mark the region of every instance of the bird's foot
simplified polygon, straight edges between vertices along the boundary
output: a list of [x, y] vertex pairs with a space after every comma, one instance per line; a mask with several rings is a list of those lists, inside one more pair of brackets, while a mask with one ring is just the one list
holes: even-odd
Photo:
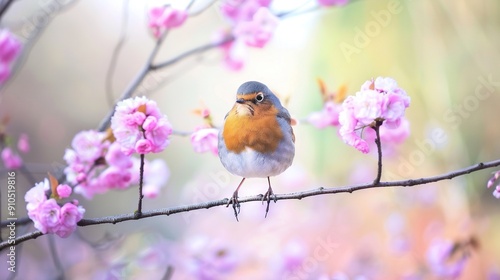
[[238, 200], [238, 193], [236, 192], [234, 192], [232, 196], [229, 200], [226, 206], [227, 207], [229, 207], [230, 204], [232, 204], [232, 209], [233, 207], [235, 217], [238, 222], [238, 215], [240, 212], [240, 204]]
[[272, 188], [269, 187], [268, 191], [263, 195], [262, 200], [262, 204], [265, 201], [267, 201], [267, 203], [265, 217], [267, 217], [267, 213], [268, 215], [271, 200], [271, 196], [275, 203], [277, 202], [276, 195], [273, 193]]

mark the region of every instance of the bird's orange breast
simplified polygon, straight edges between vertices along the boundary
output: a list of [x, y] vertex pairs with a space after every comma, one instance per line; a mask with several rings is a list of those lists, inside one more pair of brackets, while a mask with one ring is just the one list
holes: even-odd
[[[223, 130], [223, 135], [226, 146], [229, 151], [236, 153], [240, 153], [248, 147], [260, 153], [272, 153], [277, 149], [280, 142], [283, 138], [283, 133], [277, 119], [278, 110], [273, 107], [264, 107], [256, 106], [249, 110], [240, 106], [250, 106], [243, 104], [236, 104], [228, 114], [226, 118]], [[247, 113], [241, 113], [242, 111]]]

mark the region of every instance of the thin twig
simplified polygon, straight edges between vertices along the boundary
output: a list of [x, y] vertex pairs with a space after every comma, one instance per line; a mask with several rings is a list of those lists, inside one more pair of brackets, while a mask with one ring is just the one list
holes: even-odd
[[106, 76], [105, 86], [106, 88], [106, 95], [108, 103], [111, 107], [114, 101], [113, 95], [114, 97], [112, 85], [114, 73], [116, 68], [119, 55], [123, 47], [127, 37], [128, 17], [129, 11], [128, 6], [130, 1], [126, 0], [123, 3], [122, 20], [121, 29], [118, 41], [113, 51], [111, 59], [108, 70]]
[[3, 17], [4, 13], [7, 11], [10, 6], [14, 1], [15, 0], [7, 0], [5, 4], [1, 7], [0, 8], [0, 18]]
[[218, 47], [230, 42], [234, 41], [235, 38], [232, 36], [228, 36], [223, 39], [217, 42], [207, 44], [199, 46], [180, 54], [175, 57], [163, 62], [157, 63], [159, 64], [152, 65], [151, 69], [154, 70], [158, 70], [158, 69], [167, 67], [181, 61], [182, 60], [190, 56]]
[[134, 213], [137, 218], [140, 218], [142, 215], [142, 203], [144, 195], [143, 194], [143, 187], [144, 171], [144, 167], [145, 159], [144, 161], [145, 156], [144, 154], [140, 154], [140, 168], [139, 187], [139, 196], [138, 207], [135, 213]]
[[377, 185], [380, 182], [382, 174], [382, 152], [380, 134], [380, 127], [383, 123], [384, 122], [380, 120], [376, 120], [375, 123], [374, 127], [371, 127], [375, 130], [376, 134], [376, 137], [375, 142], [377, 147], [378, 155], [378, 160], [377, 175], [374, 181], [373, 180], [373, 185]]
[[[15, 222], [17, 227], [18, 226], [28, 224], [31, 222], [31, 218], [30, 220], [29, 217], [25, 216], [27, 217], [18, 218]], [[4, 228], [8, 226], [12, 221], [6, 220], [5, 221], [1, 221], [0, 226], [0, 228]]]
[[[275, 200], [281, 200], [302, 199], [308, 197], [327, 194], [347, 193], [351, 193], [355, 191], [380, 187], [408, 187], [452, 179], [456, 177], [493, 167], [500, 166], [500, 159], [498, 160], [477, 164], [450, 172], [435, 176], [423, 178], [388, 182], [381, 182], [376, 185], [372, 183], [351, 186], [331, 187], [322, 187], [306, 191], [283, 194], [275, 194]], [[133, 213], [102, 217], [98, 218], [84, 219], [78, 222], [78, 226], [87, 226], [101, 224], [114, 224], [122, 222], [147, 218], [163, 215], [169, 215], [203, 209], [207, 209], [218, 206], [227, 206], [229, 199], [223, 199], [196, 204], [159, 209], [143, 212], [139, 218]], [[34, 239], [42, 235], [41, 231], [36, 231], [31, 233], [20, 236], [15, 239], [15, 244], [19, 244], [27, 240]], [[246, 197], [238, 199], [240, 203], [244, 203], [252, 201], [262, 202], [262, 194], [259, 195]], [[7, 248], [10, 244], [5, 241], [0, 243], [0, 250]]]
[[112, 110], [108, 114], [101, 122], [97, 130], [101, 132], [107, 129], [110, 123], [112, 117], [114, 113], [114, 108], [119, 101], [126, 99], [131, 97], [134, 92], [144, 79], [148, 73], [152, 70], [153, 61], [157, 54], [168, 33], [167, 29], [157, 41], [147, 60], [146, 61], [143, 66], [124, 92], [120, 98], [115, 103]]

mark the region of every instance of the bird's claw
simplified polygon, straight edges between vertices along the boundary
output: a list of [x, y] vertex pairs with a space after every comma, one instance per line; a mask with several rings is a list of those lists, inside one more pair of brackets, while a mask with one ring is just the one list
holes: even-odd
[[271, 196], [273, 200], [276, 204], [277, 200], [276, 196], [273, 192], [271, 188], [269, 188], [267, 192], [263, 195], [262, 200], [262, 202], [263, 204], [265, 200], [267, 203], [266, 209], [265, 218], [267, 218], [267, 213], [268, 215], [271, 200]]
[[227, 204], [226, 207], [229, 207], [230, 204], [232, 204], [232, 209], [233, 207], [235, 217], [238, 222], [238, 215], [240, 212], [240, 204], [239, 202], [237, 193], [235, 192], [231, 198], [229, 199]]

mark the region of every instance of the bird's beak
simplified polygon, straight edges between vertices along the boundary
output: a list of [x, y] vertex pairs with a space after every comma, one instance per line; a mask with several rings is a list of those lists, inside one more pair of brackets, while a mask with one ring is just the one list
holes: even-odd
[[242, 98], [240, 98], [236, 100], [236, 103], [243, 104], [245, 103], [245, 100]]

